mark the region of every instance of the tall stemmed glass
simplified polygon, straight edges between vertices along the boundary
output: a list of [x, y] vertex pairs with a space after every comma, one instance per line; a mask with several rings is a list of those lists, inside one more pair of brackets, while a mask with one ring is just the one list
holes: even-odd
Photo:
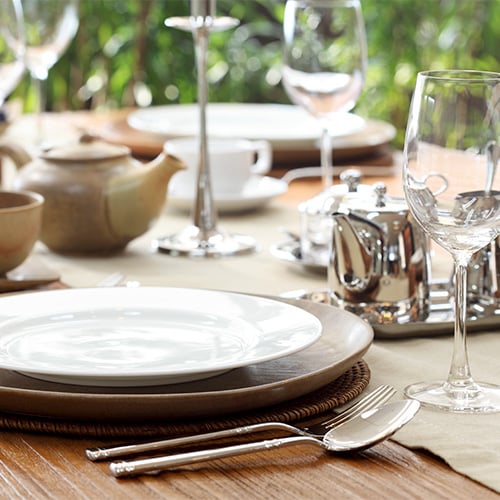
[[[285, 8], [283, 27], [283, 59], [282, 78], [284, 87], [292, 102], [302, 107], [319, 120], [322, 129], [321, 144], [321, 168], [324, 189], [329, 188], [332, 184], [333, 173], [332, 158], [332, 135], [338, 134], [339, 122], [338, 113], [350, 111], [354, 106], [363, 88], [367, 57], [365, 29], [359, 0], [287, 0]], [[344, 119], [339, 126], [346, 126]]]
[[192, 32], [194, 38], [197, 74], [197, 84], [199, 111], [199, 153], [197, 187], [194, 208], [194, 219], [193, 224], [184, 229], [180, 233], [163, 237], [155, 241], [154, 245], [160, 251], [176, 256], [209, 257], [217, 257], [237, 255], [251, 252], [255, 250], [256, 244], [255, 240], [249, 236], [237, 234], [229, 234], [217, 227], [217, 214], [213, 201], [210, 172], [207, 139], [206, 109], [208, 99], [207, 64], [209, 33], [215, 31], [223, 31], [238, 25], [239, 21], [231, 17], [215, 17], [215, 0], [191, 0], [191, 15], [187, 17], [178, 17], [168, 18], [165, 22], [166, 26]]
[[500, 386], [476, 382], [472, 378], [468, 360], [466, 333], [467, 267], [473, 253], [488, 245], [500, 232], [500, 179], [496, 172], [500, 148], [500, 72], [457, 71], [431, 71], [419, 73], [411, 105], [405, 141], [403, 179], [405, 193], [411, 212], [431, 238], [452, 254], [455, 265], [455, 333], [453, 354], [447, 380], [412, 384], [406, 388], [406, 394], [427, 406], [452, 412], [481, 413], [500, 411]]
[[4, 104], [6, 99], [18, 84], [25, 71], [25, 67], [22, 61], [18, 60], [13, 52], [0, 34], [0, 109]]
[[[10, 111], [4, 105], [7, 98], [19, 82], [25, 70], [24, 64], [18, 60], [0, 32], [0, 135], [4, 133], [12, 119]], [[3, 165], [1, 157], [0, 159], [0, 185], [4, 184], [3, 173]]]
[[[38, 142], [42, 143], [44, 139], [44, 133], [41, 121], [41, 113], [46, 109], [46, 98], [45, 85], [49, 71], [58, 60], [75, 35], [79, 25], [78, 8], [78, 0], [4, 0], [5, 4], [2, 8], [14, 16], [8, 22], [7, 15], [3, 16], [3, 20], [9, 23], [3, 28], [9, 31], [9, 39], [19, 59], [23, 61], [31, 76], [37, 95], [39, 120], [38, 131]], [[8, 5], [9, 1], [13, 7]]]

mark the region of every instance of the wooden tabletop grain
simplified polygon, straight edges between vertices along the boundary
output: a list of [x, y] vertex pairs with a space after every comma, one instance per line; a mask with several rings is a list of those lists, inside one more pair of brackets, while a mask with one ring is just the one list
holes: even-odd
[[[348, 499], [371, 498], [474, 498], [478, 499], [499, 498], [497, 494], [485, 487], [455, 472], [439, 459], [423, 451], [412, 451], [390, 440], [371, 449], [352, 456], [331, 455], [310, 447], [278, 449], [230, 459], [184, 467], [160, 474], [126, 479], [114, 479], [108, 471], [107, 462], [93, 463], [85, 459], [84, 448], [106, 443], [94, 439], [62, 437], [0, 430], [0, 497], [12, 499], [40, 498], [92, 498], [140, 499], [147, 498], [190, 499], [300, 499], [341, 498]], [[292, 205], [318, 192], [320, 185], [318, 180], [293, 181], [288, 193], [280, 200]], [[384, 179], [389, 185], [389, 193], [396, 194], [401, 192], [400, 179]], [[95, 118], [95, 123], [102, 123], [109, 115]], [[94, 117], [90, 114], [85, 119], [92, 125]]]

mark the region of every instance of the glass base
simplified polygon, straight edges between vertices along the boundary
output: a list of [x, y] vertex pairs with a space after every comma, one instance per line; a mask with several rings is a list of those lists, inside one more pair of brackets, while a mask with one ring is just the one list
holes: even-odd
[[227, 234], [219, 230], [212, 230], [208, 232], [201, 231], [199, 228], [193, 225], [188, 227], [179, 233], [157, 239], [153, 243], [154, 248], [160, 252], [167, 253], [174, 256], [203, 257], [218, 257], [233, 256], [252, 253], [257, 249], [257, 242], [250, 236], [235, 234]]
[[434, 409], [439, 410], [458, 413], [491, 413], [500, 412], [500, 386], [483, 383], [474, 383], [465, 387], [456, 387], [445, 381], [437, 381], [435, 382], [424, 382], [413, 384], [405, 388], [405, 394], [410, 398], [418, 400], [423, 406]]

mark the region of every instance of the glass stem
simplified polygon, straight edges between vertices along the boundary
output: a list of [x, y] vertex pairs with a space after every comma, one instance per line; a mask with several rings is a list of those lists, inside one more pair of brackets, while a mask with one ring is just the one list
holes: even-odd
[[327, 189], [331, 187], [333, 183], [333, 173], [332, 150], [332, 143], [330, 134], [327, 128], [324, 126], [321, 138], [321, 167], [323, 188]]
[[208, 51], [209, 29], [205, 17], [203, 23], [196, 27], [193, 31], [197, 72], [197, 86], [199, 109], [199, 150], [198, 171], [196, 193], [194, 209], [194, 225], [200, 229], [202, 240], [207, 240], [210, 235], [216, 228], [216, 213], [213, 202], [210, 174], [206, 124], [206, 110], [208, 98], [208, 85], [206, 72]]
[[46, 94], [45, 89], [46, 80], [32, 76], [32, 82], [35, 93], [37, 105], [36, 141], [36, 146], [43, 147], [46, 138], [45, 135], [45, 131], [43, 114], [46, 108]]
[[459, 257], [455, 259], [455, 295], [454, 299], [455, 305], [454, 346], [452, 360], [447, 382], [451, 386], [450, 389], [459, 391], [470, 387], [474, 383], [471, 376], [467, 353], [466, 334], [467, 300], [467, 270], [468, 260]]

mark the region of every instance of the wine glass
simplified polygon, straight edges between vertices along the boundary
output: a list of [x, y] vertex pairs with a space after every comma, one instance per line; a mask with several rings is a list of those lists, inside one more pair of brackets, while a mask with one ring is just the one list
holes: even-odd
[[[45, 84], [50, 70], [64, 52], [75, 35], [79, 25], [78, 10], [78, 0], [4, 0], [4, 5], [0, 8], [5, 11], [2, 17], [4, 31], [8, 32], [7, 40], [16, 52], [19, 60], [23, 61], [30, 74], [36, 89], [39, 118], [46, 107]], [[40, 144], [43, 140], [43, 129], [40, 121], [38, 131]]]
[[197, 86], [199, 110], [199, 134], [198, 138], [199, 146], [198, 170], [194, 208], [194, 222], [178, 233], [159, 238], [154, 243], [154, 247], [159, 251], [176, 256], [203, 257], [220, 257], [247, 254], [256, 250], [256, 240], [249, 236], [240, 234], [229, 234], [217, 226], [217, 213], [213, 201], [207, 139], [206, 107], [208, 99], [207, 65], [209, 37], [210, 32], [223, 31], [237, 26], [239, 21], [231, 17], [215, 15], [215, 0], [191, 0], [191, 15], [168, 18], [164, 21], [167, 26], [191, 32], [194, 40], [197, 75]]
[[16, 87], [24, 73], [25, 67], [22, 61], [18, 60], [8, 45], [2, 37], [0, 37], [0, 109], [2, 108], [8, 96]]
[[[367, 56], [364, 24], [359, 0], [287, 0], [285, 7], [283, 26], [283, 58], [282, 79], [284, 87], [292, 102], [302, 107], [318, 120], [322, 128], [321, 145], [321, 166], [323, 186], [327, 190], [332, 184], [333, 171], [332, 162], [332, 135], [338, 134], [339, 120], [339, 112], [347, 112], [353, 108], [363, 88]], [[341, 125], [345, 126], [345, 114]]]
[[[12, 109], [5, 106], [5, 102], [10, 93], [12, 92], [19, 82], [25, 70], [24, 64], [18, 60], [0, 32], [0, 136], [6, 131], [12, 121], [15, 114]], [[6, 184], [4, 177], [4, 165], [1, 157], [0, 159], [0, 185]]]
[[[9, 30], [7, 26], [12, 19], [16, 19], [16, 15], [13, 3], [6, 3], [0, 6], [0, 109], [4, 106], [6, 99], [18, 84], [25, 71], [25, 66], [22, 60], [18, 56], [18, 52], [13, 49], [12, 38]], [[5, 112], [2, 110], [2, 118], [6, 120]]]
[[442, 381], [414, 383], [406, 388], [406, 394], [427, 406], [452, 412], [483, 413], [500, 411], [500, 386], [476, 382], [472, 378], [468, 360], [466, 333], [467, 270], [472, 254], [489, 244], [500, 232], [500, 179], [496, 172], [500, 148], [500, 73], [478, 71], [444, 70], [419, 73], [410, 109], [404, 151], [403, 183], [408, 205], [413, 215], [432, 239], [452, 254], [455, 266], [455, 331], [453, 356], [447, 379]]
[[[284, 87], [292, 102], [302, 107], [318, 120], [322, 130], [320, 146], [321, 156], [321, 170], [323, 190], [311, 199], [300, 204], [299, 209], [301, 220], [300, 249], [303, 258], [322, 265], [328, 261], [330, 251], [333, 221], [330, 215], [335, 209], [339, 201], [346, 193], [346, 186], [342, 184], [333, 187], [332, 136], [352, 130], [353, 125], [348, 122], [346, 112], [353, 108], [363, 88], [367, 58], [365, 30], [359, 0], [287, 0], [285, 7], [283, 26], [283, 58], [282, 79]], [[317, 169], [306, 168], [293, 177], [306, 176]]]

